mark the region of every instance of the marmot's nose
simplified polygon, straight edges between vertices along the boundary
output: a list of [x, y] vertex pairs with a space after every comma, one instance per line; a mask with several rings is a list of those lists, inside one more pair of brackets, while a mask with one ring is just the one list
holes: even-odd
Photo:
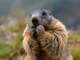
[[38, 19], [35, 17], [33, 17], [32, 20], [33, 25], [38, 25], [39, 23], [38, 24]]

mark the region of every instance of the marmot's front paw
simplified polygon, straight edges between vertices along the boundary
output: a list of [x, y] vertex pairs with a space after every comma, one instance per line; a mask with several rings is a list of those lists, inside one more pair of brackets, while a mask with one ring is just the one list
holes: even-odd
[[31, 30], [28, 25], [27, 23], [26, 29], [25, 27], [23, 34], [23, 38], [25, 36], [29, 36], [31, 34]]
[[45, 32], [45, 30], [44, 26], [40, 25], [36, 28], [37, 34], [41, 34]]

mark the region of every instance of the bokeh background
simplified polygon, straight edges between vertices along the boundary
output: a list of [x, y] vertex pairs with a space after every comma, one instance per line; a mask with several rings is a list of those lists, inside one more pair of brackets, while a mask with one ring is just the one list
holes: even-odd
[[22, 39], [23, 39], [22, 35], [23, 31], [26, 26], [26, 23], [28, 19], [28, 16], [30, 16], [30, 13], [34, 10], [41, 8], [45, 8], [51, 10], [54, 17], [55, 17], [61, 20], [66, 26], [68, 30], [69, 34], [68, 45], [69, 43], [70, 50], [73, 56], [74, 60], [80, 60], [80, 0], [0, 0], [0, 60], [24, 60], [26, 54], [25, 53], [22, 46]]

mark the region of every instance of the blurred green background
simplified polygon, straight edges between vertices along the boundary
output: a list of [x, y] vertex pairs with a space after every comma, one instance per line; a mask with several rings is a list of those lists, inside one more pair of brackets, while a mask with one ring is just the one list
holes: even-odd
[[27, 23], [28, 17], [26, 16], [30, 16], [30, 13], [34, 10], [42, 8], [44, 8], [48, 9], [52, 11], [53, 16], [61, 20], [66, 26], [69, 32], [69, 37], [68, 42], [71, 52], [73, 56], [74, 60], [80, 60], [80, 0], [0, 0], [0, 60], [24, 60], [25, 56], [25, 53], [22, 46], [22, 39], [23, 39], [22, 35], [23, 31], [26, 26], [26, 21]]

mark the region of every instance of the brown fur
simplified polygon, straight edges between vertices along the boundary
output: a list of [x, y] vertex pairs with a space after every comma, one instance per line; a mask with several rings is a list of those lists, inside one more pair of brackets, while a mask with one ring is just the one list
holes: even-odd
[[23, 35], [24, 39], [23, 42], [23, 46], [27, 54], [26, 60], [72, 60], [72, 57], [69, 51], [67, 44], [68, 32], [67, 32], [65, 27], [64, 24], [63, 24], [58, 20], [56, 18], [52, 18], [54, 19], [50, 22], [52, 23], [47, 24], [45, 28], [47, 30], [43, 31], [45, 32], [43, 33], [39, 35], [38, 35], [37, 39], [32, 38], [31, 33], [31, 28], [27, 25], [25, 30], [24, 31]]

